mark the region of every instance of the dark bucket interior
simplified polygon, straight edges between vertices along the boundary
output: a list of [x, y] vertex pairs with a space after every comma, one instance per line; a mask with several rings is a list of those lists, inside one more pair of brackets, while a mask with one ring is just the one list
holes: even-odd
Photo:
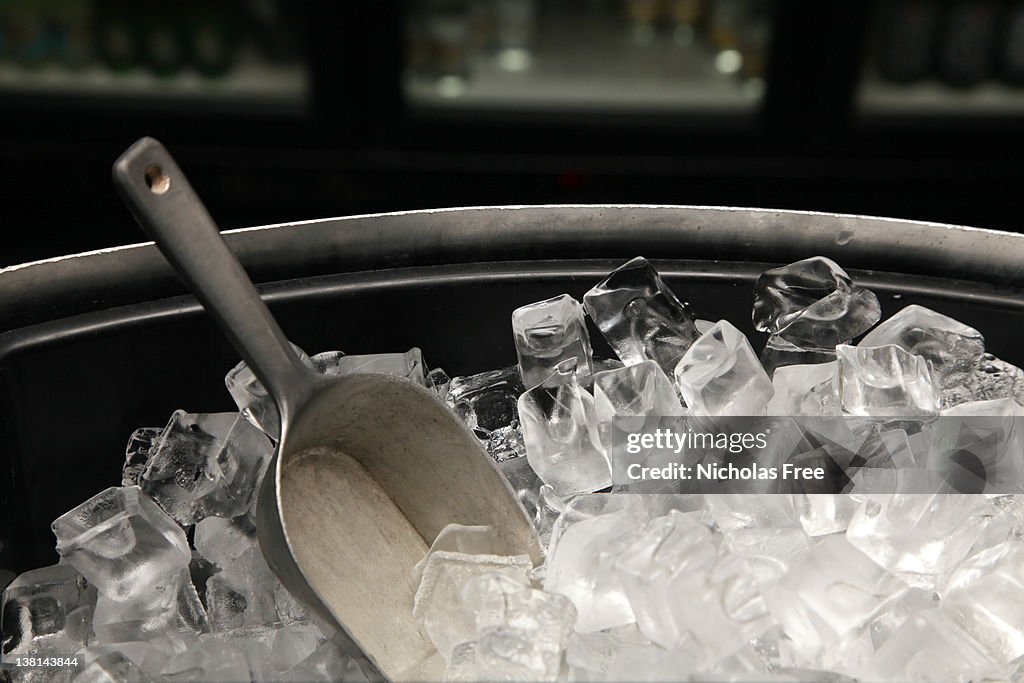
[[[222, 379], [239, 358], [192, 297], [179, 297], [67, 317], [0, 334], [0, 500], [0, 571], [18, 572], [57, 561], [49, 525], [53, 519], [99, 491], [119, 482], [125, 443], [135, 427], [162, 426], [175, 408], [209, 413], [235, 409]], [[566, 292], [579, 299], [606, 272], [637, 254], [625, 253], [616, 260], [497, 263], [391, 269], [279, 282], [262, 288], [288, 337], [310, 353], [337, 348], [349, 353], [395, 352], [419, 345], [430, 367], [443, 366], [453, 377], [515, 364], [510, 318], [513, 308]], [[989, 351], [1017, 365], [1024, 364], [1019, 330], [1024, 329], [1024, 301], [1019, 292], [976, 283], [851, 270], [854, 279], [878, 293], [885, 318], [912, 302], [928, 306], [978, 328], [985, 335]], [[655, 262], [676, 294], [690, 302], [699, 318], [728, 319], [748, 334], [758, 352], [767, 336], [753, 331], [750, 320], [753, 281], [769, 265], [700, 261], [659, 261]], [[596, 354], [610, 355], [600, 336], [591, 330]]]

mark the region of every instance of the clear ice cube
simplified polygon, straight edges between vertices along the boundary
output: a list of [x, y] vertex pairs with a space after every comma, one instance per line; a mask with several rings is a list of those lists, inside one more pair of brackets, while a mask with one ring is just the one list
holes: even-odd
[[161, 672], [162, 680], [173, 682], [205, 683], [215, 681], [222, 683], [248, 683], [252, 680], [249, 664], [242, 650], [232, 644], [215, 641], [204, 641], [191, 644], [189, 648], [171, 658], [165, 665]]
[[819, 256], [806, 259], [778, 268], [765, 271], [755, 285], [753, 320], [756, 329], [768, 332], [804, 349], [830, 349], [853, 338], [866, 331], [880, 319], [880, 306], [876, 296], [869, 290], [855, 286], [846, 272], [830, 259]]
[[126, 449], [125, 463], [122, 470], [122, 486], [130, 486], [139, 485], [141, 477], [147, 466], [152, 448], [164, 428], [141, 428], [135, 430], [130, 437]]
[[48, 566], [22, 573], [3, 592], [0, 613], [2, 617], [2, 639], [0, 643], [0, 661], [8, 662], [17, 657], [47, 655], [69, 655], [92, 641], [92, 616], [97, 598], [96, 589], [69, 564]]
[[927, 362], [923, 357], [914, 355], [895, 345], [876, 347], [858, 347], [841, 345], [837, 347], [837, 390], [843, 411], [852, 415], [872, 417], [930, 417], [938, 414], [938, 397]]
[[597, 373], [594, 377], [595, 410], [602, 444], [606, 451], [611, 452], [611, 427], [615, 417], [654, 416], [676, 416], [685, 414], [671, 381], [661, 368], [654, 361], [644, 361], [624, 368]]
[[965, 494], [878, 494], [865, 497], [849, 524], [845, 535], [848, 541], [880, 566], [895, 574], [912, 586], [924, 589], [934, 589], [938, 580], [965, 558], [975, 539], [994, 512], [992, 505], [983, 497]]
[[194, 534], [194, 544], [197, 551], [206, 559], [222, 569], [230, 566], [244, 553], [254, 547], [258, 542], [256, 529], [248, 516], [240, 516], [232, 519], [217, 517], [209, 517], [196, 524]]
[[568, 599], [524, 586], [517, 590], [508, 590], [506, 582], [504, 590], [491, 590], [482, 592], [476, 619], [476, 667], [480, 680], [497, 681], [557, 681], [561, 668], [562, 658], [575, 618], [575, 609]]
[[782, 626], [800, 655], [814, 660], [822, 655], [838, 641], [870, 621], [907, 590], [906, 585], [839, 535], [830, 535], [812, 548], [802, 561], [782, 578], [764, 591], [764, 598], [773, 617]]
[[426, 376], [426, 386], [434, 391], [442, 399], [446, 398], [450, 389], [451, 378], [443, 368], [435, 368], [430, 370]]
[[569, 377], [557, 370], [568, 361], [573, 361], [580, 380], [584, 383], [588, 383], [593, 371], [591, 346], [584, 319], [583, 309], [579, 302], [567, 294], [559, 296], [515, 309], [512, 314], [512, 324], [521, 378], [526, 387], [553, 386], [567, 382]]
[[486, 555], [511, 556], [514, 550], [495, 533], [492, 527], [480, 525], [474, 526], [455, 524], [448, 524], [441, 531], [435, 539], [424, 558], [413, 567], [412, 577], [415, 584], [419, 585], [422, 579], [423, 571], [431, 556], [437, 552], [447, 552], [465, 555]]
[[170, 575], [175, 574], [189, 565], [191, 555], [184, 532], [168, 515], [137, 487], [109, 488], [54, 521], [51, 527], [57, 539], [57, 550], [63, 560], [75, 568], [103, 594], [113, 599], [122, 601], [136, 599]]
[[187, 570], [165, 577], [162, 582], [150, 588], [144, 595], [129, 601], [115, 601], [101, 594], [98, 598], [93, 619], [93, 630], [101, 643], [137, 642], [142, 641], [165, 644], [169, 648], [182, 648], [190, 638], [209, 630], [207, 615]]
[[447, 402], [475, 433], [482, 439], [488, 439], [492, 431], [518, 423], [517, 400], [525, 390], [517, 365], [501, 369], [464, 377], [456, 377], [451, 380]]
[[616, 269], [584, 295], [584, 305], [587, 312], [617, 355], [628, 366], [647, 360], [654, 360], [666, 374], [670, 374], [689, 347], [700, 335], [695, 325], [694, 318], [687, 305], [680, 301], [664, 282], [653, 266], [645, 258], [637, 257]]
[[524, 508], [531, 517], [536, 516], [540, 489], [544, 485], [530, 465], [525, 455], [525, 444], [523, 456], [508, 459], [498, 462], [498, 467], [513, 489]]
[[576, 631], [583, 634], [632, 623], [635, 619], [620, 578], [614, 570], [615, 560], [632, 541], [637, 526], [643, 521], [632, 508], [617, 512], [593, 517], [568, 525], [557, 539], [557, 544], [549, 549], [544, 585], [546, 591], [563, 595], [571, 600], [577, 610]]
[[[225, 385], [245, 419], [276, 441], [279, 435], [280, 419], [276, 403], [243, 360], [228, 372], [225, 378]], [[290, 344], [302, 364], [311, 369], [316, 369], [312, 361], [306, 353], [294, 344]]]
[[211, 629], [216, 632], [263, 624], [307, 618], [304, 611], [283, 587], [266, 562], [258, 545], [254, 545], [231, 561], [229, 565], [209, 578], [206, 585], [206, 604]]
[[798, 364], [777, 368], [772, 379], [774, 394], [767, 406], [767, 415], [778, 416], [828, 416], [841, 414], [834, 381], [837, 368], [835, 361], [816, 364]]
[[744, 335], [727, 321], [721, 320], [691, 345], [674, 370], [675, 381], [687, 405], [695, 415], [763, 415], [774, 391], [772, 384]]
[[771, 378], [779, 368], [794, 365], [809, 365], [832, 362], [836, 357], [834, 349], [809, 349], [800, 347], [788, 341], [777, 335], [771, 335], [767, 341], [765, 346], [760, 355], [760, 361]]
[[180, 410], [175, 412], [151, 451], [147, 467], [140, 479], [140, 487], [182, 526], [192, 524], [209, 516], [234, 517], [245, 513], [252, 507], [263, 475], [273, 454], [273, 446], [266, 436], [236, 413], [188, 414]]
[[310, 656], [276, 679], [281, 683], [368, 683], [368, 679], [353, 659], [342, 654], [338, 648], [329, 640], [317, 648]]
[[[73, 679], [73, 683], [152, 683], [157, 679], [149, 675], [121, 652], [114, 651], [95, 658], [87, 665], [82, 668]], [[196, 680], [194, 679], [169, 679], [173, 680]]]
[[795, 499], [796, 508], [799, 512], [799, 521], [806, 534], [813, 537], [822, 536], [846, 531], [854, 515], [860, 506], [860, 502], [847, 494], [823, 494], [796, 494]]
[[529, 463], [543, 482], [551, 486], [562, 496], [595, 491], [611, 485], [611, 472], [607, 457], [600, 443], [593, 396], [573, 377], [570, 383], [554, 387], [537, 387], [523, 394], [518, 400], [518, 411]]
[[327, 375], [341, 375], [357, 373], [369, 373], [388, 374], [403, 377], [426, 387], [426, 371], [422, 353], [419, 348], [414, 347], [405, 353], [391, 353], [348, 355], [341, 352], [326, 352], [312, 356], [312, 362], [321, 373]]
[[878, 347], [893, 344], [927, 360], [935, 376], [936, 384], [944, 388], [959, 385], [973, 372], [984, 352], [985, 343], [982, 335], [977, 330], [949, 317], [921, 305], [910, 305], [876, 327], [859, 342], [860, 347]]
[[414, 598], [413, 615], [422, 625], [424, 631], [447, 662], [455, 646], [475, 638], [476, 604], [463, 598], [462, 591], [473, 576], [499, 574], [509, 581], [528, 586], [527, 572], [533, 567], [527, 556], [474, 555], [447, 551], [436, 551], [429, 554], [422, 570], [422, 578]]

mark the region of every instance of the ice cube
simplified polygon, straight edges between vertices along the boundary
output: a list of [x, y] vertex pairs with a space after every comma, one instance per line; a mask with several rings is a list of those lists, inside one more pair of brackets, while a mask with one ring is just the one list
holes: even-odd
[[677, 396], [671, 380], [654, 361], [644, 361], [633, 365], [595, 374], [594, 381], [595, 414], [598, 422], [602, 445], [607, 452], [611, 452], [611, 428], [614, 418], [632, 416], [678, 416], [686, 413]]
[[426, 377], [426, 386], [434, 391], [442, 399], [446, 398], [450, 389], [451, 378], [445, 370], [441, 368], [434, 368], [429, 371]]
[[837, 367], [835, 362], [805, 365], [790, 365], [778, 368], [772, 379], [774, 394], [767, 406], [767, 414], [774, 416], [825, 416], [841, 414], [839, 403], [834, 381]]
[[480, 438], [487, 439], [493, 430], [512, 425], [517, 422], [517, 399], [525, 390], [516, 365], [506, 368], [465, 377], [456, 377], [451, 380], [447, 401], [455, 411]]
[[763, 415], [774, 391], [772, 384], [744, 335], [727, 321], [721, 320], [691, 345], [674, 370], [675, 381], [687, 405], [695, 415]]
[[499, 590], [481, 591], [479, 609], [476, 615], [476, 669], [481, 680], [498, 681], [556, 681], [561, 669], [562, 658], [576, 615], [572, 603], [563, 596], [547, 593], [524, 586], [517, 590], [505, 581]]
[[537, 530], [542, 547], [546, 548], [549, 546], [554, 526], [556, 522], [565, 509], [567, 501], [556, 494], [553, 488], [544, 484], [539, 490], [537, 510], [534, 516], [534, 525]]
[[319, 629], [310, 622], [296, 622], [274, 628], [266, 659], [261, 664], [264, 680], [277, 680], [280, 675], [294, 668], [313, 655], [326, 641]]
[[670, 375], [687, 349], [700, 335], [694, 323], [694, 318], [686, 304], [682, 303], [663, 281], [653, 266], [645, 258], [637, 257], [619, 267], [584, 295], [584, 305], [589, 315], [620, 359], [628, 366], [647, 360], [654, 360], [666, 374]]
[[[640, 632], [635, 623], [590, 634], [571, 633], [566, 648], [566, 663], [573, 668], [596, 674], [599, 679], [606, 680], [608, 672], [616, 666], [616, 661], [625, 651], [636, 646], [646, 646], [652, 649], [650, 640]], [[574, 680], [584, 680], [578, 677]]]
[[319, 646], [310, 656], [285, 673], [275, 679], [281, 683], [368, 683], [368, 679], [353, 659], [344, 655], [332, 642], [328, 641]]
[[244, 553], [254, 547], [258, 541], [256, 528], [248, 516], [243, 515], [232, 519], [209, 517], [196, 524], [194, 534], [194, 545], [202, 557], [223, 569], [228, 567]]
[[817, 256], [764, 272], [755, 285], [753, 320], [756, 329], [769, 332], [799, 347], [809, 349], [830, 349], [850, 340], [869, 329], [880, 319], [880, 306], [876, 296], [869, 290], [855, 286], [846, 272], [829, 258]]
[[[95, 658], [92, 662], [82, 668], [73, 679], [73, 683], [151, 683], [156, 679], [146, 673], [137, 665], [120, 652], [114, 651]], [[171, 680], [197, 680], [176, 678]]]
[[611, 472], [607, 457], [600, 445], [593, 397], [573, 377], [570, 383], [554, 387], [537, 387], [522, 395], [518, 402], [518, 411], [529, 463], [540, 478], [562, 496], [595, 491], [611, 485]]
[[895, 345], [876, 347], [856, 347], [841, 344], [837, 349], [838, 368], [837, 377], [837, 390], [844, 413], [872, 417], [930, 417], [938, 414], [938, 396], [925, 358], [914, 355]]
[[935, 376], [935, 383], [943, 388], [959, 385], [974, 371], [984, 352], [984, 339], [978, 331], [954, 319], [920, 305], [910, 305], [876, 327], [861, 340], [859, 347], [878, 347], [893, 344], [927, 360]]
[[111, 644], [95, 644], [76, 653], [80, 666], [86, 667], [96, 660], [114, 653], [119, 653], [136, 665], [140, 670], [149, 674], [156, 674], [160, 672], [173, 652], [158, 647], [151, 643], [137, 641], [133, 642], [122, 642]]
[[961, 383], [947, 388], [942, 392], [941, 403], [942, 408], [949, 408], [966, 402], [1005, 398], [1013, 399], [1019, 404], [1024, 405], [1024, 370], [990, 354], [986, 353], [972, 373]]
[[181, 648], [189, 638], [209, 630], [208, 617], [187, 570], [183, 570], [177, 574], [170, 575], [141, 596], [129, 601], [116, 601], [101, 594], [97, 601], [93, 622], [93, 630], [101, 643], [112, 643], [145, 641], [155, 643], [164, 643], [173, 648]]
[[1024, 545], [1015, 542], [992, 565], [987, 572], [971, 582], [964, 582], [951, 590], [943, 597], [942, 608], [954, 621], [984, 647], [985, 651], [998, 663], [1008, 663], [1024, 655], [1024, 558]]
[[845, 532], [852, 518], [860, 506], [859, 501], [846, 494], [797, 494], [794, 499], [799, 515], [799, 521], [806, 534], [813, 537], [820, 536], [841, 532]]
[[252, 680], [249, 664], [242, 650], [228, 643], [208, 640], [192, 644], [188, 649], [172, 657], [165, 665], [161, 673], [164, 681], [205, 683], [215, 681], [223, 683], [248, 683]]
[[180, 410], [175, 412], [151, 451], [147, 467], [140, 480], [141, 489], [151, 495], [162, 508], [182, 525], [192, 524], [209, 516], [233, 517], [246, 513], [253, 504], [259, 484], [273, 454], [273, 446], [267, 437], [236, 413], [188, 414]]
[[585, 384], [589, 382], [593, 372], [591, 346], [581, 305], [569, 295], [564, 294], [553, 298], [518, 308], [512, 314], [512, 324], [521, 378], [526, 387], [554, 386], [568, 382], [568, 376], [557, 371], [566, 361], [573, 361], [580, 381]]
[[782, 626], [801, 656], [815, 660], [841, 639], [870, 621], [907, 590], [907, 586], [841, 536], [831, 535], [813, 547], [805, 558], [784, 577], [764, 591], [764, 597], [774, 619]]
[[353, 355], [346, 355], [341, 352], [326, 352], [312, 356], [312, 362], [321, 373], [327, 375], [341, 375], [357, 373], [370, 373], [389, 374], [405, 378], [426, 387], [426, 373], [422, 353], [419, 348], [414, 347], [405, 353], [388, 353]]
[[526, 449], [521, 428], [517, 425], [513, 426], [501, 427], [491, 432], [484, 444], [488, 452], [498, 464], [510, 459], [519, 458], [526, 459]]
[[456, 524], [448, 524], [441, 531], [435, 539], [427, 553], [412, 569], [412, 580], [418, 586], [422, 579], [423, 571], [432, 555], [436, 552], [447, 552], [468, 555], [488, 555], [509, 556], [513, 554], [514, 548], [497, 535], [491, 526], [471, 526]]
[[206, 603], [211, 629], [216, 632], [269, 623], [306, 618], [304, 611], [285, 590], [266, 562], [258, 545], [253, 545], [207, 581], [206, 592]]
[[166, 577], [188, 566], [191, 556], [185, 534], [175, 522], [137, 487], [109, 488], [54, 521], [51, 527], [57, 539], [57, 551], [67, 563], [74, 567], [101, 592], [112, 599], [125, 601], [140, 597]]
[[163, 430], [162, 428], [141, 428], [135, 430], [129, 439], [126, 449], [125, 463], [122, 470], [122, 486], [129, 486], [138, 485], [141, 477], [147, 466], [153, 445]]
[[96, 589], [69, 564], [48, 566], [22, 573], [4, 591], [0, 611], [2, 618], [2, 648], [0, 652], [0, 661], [10, 662], [16, 657], [46, 655], [68, 655], [88, 644], [92, 638], [92, 617], [97, 598]]
[[508, 481], [520, 502], [531, 517], [536, 516], [540, 489], [543, 484], [530, 465], [525, 455], [525, 445], [523, 456], [504, 460], [498, 463], [499, 469]]
[[768, 375], [772, 377], [779, 368], [794, 365], [809, 365], [832, 362], [836, 358], [834, 348], [828, 349], [803, 348], [789, 342], [777, 335], [771, 335], [760, 355], [760, 360]]
[[458, 645], [453, 649], [446, 674], [445, 681], [449, 683], [476, 683], [481, 680], [477, 672], [476, 659], [476, 641], [469, 641]]
[[724, 547], [732, 554], [746, 559], [750, 576], [762, 585], [771, 583], [781, 578], [803, 559], [810, 550], [811, 543], [802, 529], [796, 525], [776, 528], [757, 528], [737, 529], [726, 537]]
[[[276, 404], [270, 395], [244, 361], [234, 367], [225, 377], [225, 385], [244, 418], [276, 441], [279, 435], [280, 419]], [[290, 344], [302, 364], [311, 369], [316, 369], [312, 361], [304, 351], [294, 344]]]
[[706, 508], [710, 517], [726, 535], [738, 529], [757, 528], [776, 528], [793, 526], [797, 523], [798, 513], [794, 505], [793, 496], [783, 494], [769, 495], [729, 494], [705, 495]]
[[442, 656], [448, 661], [455, 646], [475, 638], [475, 605], [461, 597], [463, 589], [472, 577], [484, 574], [499, 574], [507, 580], [524, 586], [528, 584], [527, 572], [533, 567], [527, 556], [474, 555], [445, 551], [436, 551], [429, 554], [422, 572], [422, 579], [414, 599], [413, 614], [421, 623], [425, 632]]
[[956, 624], [943, 609], [932, 609], [916, 613], [907, 619], [878, 650], [867, 666], [864, 677], [868, 680], [907, 681], [958, 681], [1003, 680], [1000, 669], [979, 644]]
[[994, 511], [991, 504], [984, 497], [962, 494], [891, 494], [866, 496], [851, 520], [845, 536], [849, 542], [881, 566], [892, 572], [914, 587], [933, 590], [941, 575], [949, 571], [965, 558], [974, 540]]
[[643, 521], [634, 509], [625, 509], [614, 513], [597, 516], [568, 525], [557, 539], [557, 544], [549, 548], [544, 587], [545, 591], [566, 595], [577, 609], [576, 632], [589, 633], [634, 622], [634, 615], [623, 588], [621, 579], [614, 570], [614, 563], [625, 548], [632, 542], [636, 527]]

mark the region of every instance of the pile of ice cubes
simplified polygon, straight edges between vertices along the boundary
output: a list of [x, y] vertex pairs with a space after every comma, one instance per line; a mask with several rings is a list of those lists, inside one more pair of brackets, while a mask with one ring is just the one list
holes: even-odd
[[[610, 425], [614, 416], [858, 416], [912, 466], [928, 455], [928, 422], [941, 415], [1024, 416], [1024, 371], [987, 353], [979, 331], [924, 306], [909, 305], [882, 323], [879, 300], [827, 257], [815, 257], [763, 273], [754, 289], [753, 326], [771, 336], [759, 358], [745, 335], [728, 321], [699, 321], [643, 257], [617, 268], [578, 301], [567, 294], [518, 308], [512, 315], [517, 365], [454, 379], [439, 368], [427, 371], [420, 351], [352, 357], [336, 351], [300, 358], [321, 373], [380, 372], [400, 375], [437, 391], [476, 434], [534, 520], [547, 557], [540, 567], [524, 556], [505, 556], [487, 527], [447, 526], [413, 572], [419, 588], [410, 609], [446, 663], [450, 681], [793, 681], [1024, 680], [1024, 499], [1017, 496], [907, 493], [872, 494], [632, 494], [611, 492]], [[242, 363], [225, 378], [240, 414], [173, 414], [167, 427], [138, 429], [129, 441], [121, 486], [105, 490], [53, 522], [60, 564], [24, 573], [6, 588], [3, 601], [3, 658], [77, 653], [82, 665], [75, 671], [16, 669], [16, 680], [71, 680], [75, 683], [146, 681], [365, 681], [355, 662], [342, 656], [271, 572], [258, 548], [253, 513], [279, 425], [274, 402]], [[593, 354], [587, 318], [618, 358], [600, 359]]]

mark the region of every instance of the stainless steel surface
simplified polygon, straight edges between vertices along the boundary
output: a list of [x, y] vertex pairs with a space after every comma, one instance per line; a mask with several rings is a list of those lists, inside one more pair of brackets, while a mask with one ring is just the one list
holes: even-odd
[[410, 571], [446, 523], [491, 525], [511, 553], [526, 553], [539, 562], [539, 547], [533, 527], [511, 489], [469, 428], [432, 392], [405, 379], [385, 375], [361, 374], [327, 378], [302, 366], [239, 263], [219, 235], [215, 225], [172, 158], [157, 141], [146, 138], [133, 145], [114, 165], [114, 181], [133, 213], [277, 401], [281, 417], [280, 441], [256, 505], [260, 542], [265, 558], [284, 583], [326, 625], [343, 648], [358, 659], [372, 678], [423, 679], [443, 676], [444, 664], [411, 615], [414, 587]]
[[[303, 276], [407, 266], [478, 262], [559, 259], [628, 258], [641, 253], [649, 258], [742, 261], [784, 263], [817, 254], [832, 257], [848, 269], [866, 269], [980, 282], [1024, 289], [1024, 235], [940, 224], [850, 215], [721, 207], [608, 205], [461, 208], [346, 217], [250, 228], [225, 233], [225, 239], [256, 282], [265, 282]], [[138, 244], [15, 266], [0, 271], [0, 320], [8, 325], [57, 318], [63, 306], [78, 313], [182, 293], [174, 274], [152, 244]], [[79, 284], [80, 300], [63, 285], [69, 278]]]

